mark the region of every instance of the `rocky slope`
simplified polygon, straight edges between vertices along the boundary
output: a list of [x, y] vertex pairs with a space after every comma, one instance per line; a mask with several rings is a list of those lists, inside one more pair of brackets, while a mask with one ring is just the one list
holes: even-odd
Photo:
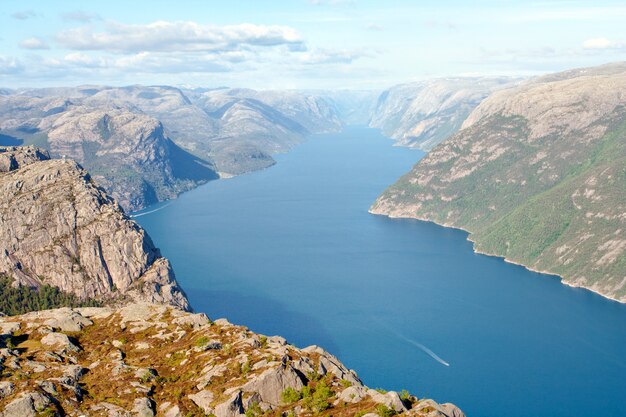
[[0, 415], [4, 417], [56, 416], [149, 416], [160, 415], [168, 417], [199, 416], [231, 417], [284, 416], [388, 417], [394, 415], [441, 417], [465, 417], [453, 404], [438, 404], [433, 401], [395, 392], [383, 392], [366, 388], [353, 370], [349, 370], [335, 357], [316, 346], [300, 349], [286, 343], [283, 338], [258, 335], [241, 326], [235, 326], [222, 319], [211, 323], [204, 314], [191, 314], [166, 306], [150, 304], [132, 304], [120, 309], [105, 308], [57, 309], [0, 319], [0, 360], [2, 372], [0, 382]]
[[469, 231], [477, 251], [500, 256], [533, 269], [560, 275], [565, 283], [588, 288], [610, 298], [626, 303], [626, 65], [622, 63], [593, 68], [574, 70], [535, 79], [513, 88], [496, 92], [478, 106], [467, 119], [462, 130], [437, 147], [395, 184], [383, 193], [371, 208], [371, 212], [396, 217], [409, 217], [427, 220]]
[[[35, 144], [49, 150], [54, 157], [66, 156], [77, 160], [92, 172], [96, 181], [105, 187], [126, 210], [136, 210], [157, 202], [175, 197], [179, 194], [209, 180], [219, 178], [211, 164], [188, 153], [172, 142], [165, 133], [162, 124], [153, 117], [107, 102], [89, 104], [79, 91], [67, 91], [37, 91], [42, 97], [23, 95], [9, 96], [0, 101], [0, 130], [5, 133], [4, 144], [15, 144], [23, 141], [27, 144]], [[45, 94], [64, 94], [59, 96]]]
[[217, 178], [216, 170], [226, 177], [264, 168], [274, 164], [272, 154], [286, 151], [310, 134], [340, 129], [341, 122], [332, 103], [321, 97], [298, 92], [259, 91], [241, 89], [183, 90], [166, 86], [135, 86], [121, 87], [81, 86], [69, 88], [52, 88], [12, 91], [0, 97], [0, 145], [32, 144], [48, 149], [53, 156], [68, 155], [84, 165], [105, 188], [128, 210], [136, 210], [158, 201], [168, 199], [203, 182]]
[[426, 151], [430, 150], [449, 136], [458, 131], [465, 119], [480, 102], [491, 93], [508, 85], [515, 80], [508, 78], [441, 78], [420, 82], [397, 85], [381, 93], [372, 111], [370, 126], [381, 129], [384, 134], [396, 140], [397, 144], [403, 146], [415, 147]]
[[99, 299], [109, 301], [125, 301], [130, 300], [168, 303], [184, 309], [189, 308], [185, 295], [177, 285], [169, 261], [162, 257], [144, 231], [124, 214], [118, 204], [96, 185], [87, 172], [73, 160], [51, 160], [46, 152], [32, 147], [0, 148], [0, 273], [11, 277], [15, 283], [35, 287], [47, 284], [84, 299]]

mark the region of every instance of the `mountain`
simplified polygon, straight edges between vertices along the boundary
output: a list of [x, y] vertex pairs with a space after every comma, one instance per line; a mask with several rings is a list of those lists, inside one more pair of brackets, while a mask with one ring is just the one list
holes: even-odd
[[180, 145], [200, 155], [208, 151], [208, 157], [215, 162], [221, 172], [231, 175], [235, 175], [267, 167], [276, 163], [270, 155], [285, 152], [297, 144], [302, 142], [307, 135], [339, 130], [342, 124], [336, 111], [332, 104], [321, 97], [297, 91], [259, 91], [248, 89], [224, 89], [212, 90], [190, 90], [185, 92], [194, 105], [201, 109], [215, 121], [218, 130], [205, 137], [193, 136], [178, 136]]
[[0, 417], [12, 417], [81, 415], [127, 417], [160, 415], [170, 417], [195, 416], [235, 417], [244, 415], [249, 417], [293, 415], [386, 417], [394, 415], [420, 417], [464, 417], [463, 411], [451, 404], [439, 404], [431, 400], [418, 398], [407, 393], [387, 392], [366, 388], [353, 370], [348, 369], [335, 357], [317, 346], [299, 349], [277, 336], [269, 337], [256, 334], [244, 327], [231, 324], [223, 319], [212, 322], [203, 314], [191, 314], [167, 306], [151, 304], [132, 304], [122, 308], [98, 308], [58, 309], [0, 318], [0, 353], [4, 366], [0, 392]]
[[491, 93], [514, 82], [512, 78], [440, 78], [420, 82], [397, 85], [381, 93], [372, 111], [369, 127], [380, 128], [385, 135], [395, 139], [397, 144], [403, 146], [415, 147], [426, 151], [430, 150], [449, 136], [458, 131], [465, 119], [480, 102]]
[[482, 102], [465, 120], [462, 130], [435, 148], [410, 171], [382, 194], [370, 209], [372, 213], [426, 220], [468, 231], [477, 251], [500, 256], [534, 270], [560, 275], [565, 283], [590, 289], [610, 298], [626, 303], [626, 62], [598, 67], [574, 70], [537, 78], [515, 87], [496, 92]]
[[299, 92], [258, 91], [241, 89], [185, 90], [167, 86], [129, 86], [125, 87], [79, 86], [8, 91], [0, 97], [0, 145], [34, 145], [45, 148], [55, 157], [67, 156], [75, 159], [93, 173], [95, 179], [113, 195], [126, 210], [138, 210], [156, 202], [166, 200], [207, 181], [218, 178], [218, 172], [223, 176], [230, 176], [265, 168], [275, 163], [272, 154], [285, 152], [311, 134], [337, 130], [342, 124], [332, 103], [321, 97]]
[[8, 276], [14, 284], [32, 287], [52, 286], [81, 299], [96, 299], [106, 302], [143, 301], [167, 303], [183, 309], [190, 308], [187, 299], [177, 284], [169, 261], [163, 258], [143, 229], [127, 217], [117, 203], [98, 187], [86, 171], [74, 161], [67, 159], [53, 161], [45, 151], [32, 147], [0, 148], [0, 275]]
[[136, 210], [163, 200], [174, 198], [179, 194], [207, 181], [219, 178], [213, 165], [192, 155], [179, 147], [165, 134], [163, 126], [157, 119], [110, 102], [89, 102], [89, 94], [93, 93], [94, 88], [34, 91], [0, 98], [0, 143], [5, 145], [32, 144], [46, 148], [55, 157], [66, 156], [77, 160], [92, 172], [96, 181], [106, 188], [126, 210]]

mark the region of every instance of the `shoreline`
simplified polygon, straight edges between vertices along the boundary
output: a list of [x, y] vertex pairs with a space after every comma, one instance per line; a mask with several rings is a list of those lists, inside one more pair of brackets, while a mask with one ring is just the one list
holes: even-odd
[[472, 251], [477, 254], [501, 259], [505, 262], [513, 265], [520, 266], [531, 272], [544, 275], [548, 275], [557, 278], [561, 284], [571, 288], [576, 288], [583, 289], [598, 295], [606, 299], [623, 305], [626, 304], [626, 300], [621, 300], [593, 289], [586, 286], [574, 284], [566, 281], [562, 275], [548, 271], [535, 269], [531, 267], [501, 255], [481, 251], [476, 249], [476, 243], [471, 237], [473, 233], [461, 227], [460, 227], [438, 222], [428, 218], [415, 216], [396, 216], [374, 211], [370, 207], [367, 212], [373, 215], [386, 217], [390, 219], [411, 219], [434, 224], [438, 226], [461, 231], [467, 233], [466, 240], [472, 243]]

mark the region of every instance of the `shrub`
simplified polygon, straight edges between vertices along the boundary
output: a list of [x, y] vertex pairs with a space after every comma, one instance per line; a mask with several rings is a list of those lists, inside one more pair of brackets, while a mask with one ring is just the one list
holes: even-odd
[[381, 417], [392, 417], [397, 413], [395, 410], [388, 407], [383, 404], [378, 404], [375, 410], [377, 414]]
[[323, 380], [317, 383], [311, 395], [305, 398], [304, 404], [306, 408], [315, 413], [318, 413], [330, 408], [330, 404], [327, 400], [334, 396], [334, 394], [326, 382]]
[[290, 387], [287, 387], [281, 394], [281, 398], [284, 403], [287, 404], [291, 404], [295, 402], [300, 400], [302, 396], [302, 394], [296, 390]]

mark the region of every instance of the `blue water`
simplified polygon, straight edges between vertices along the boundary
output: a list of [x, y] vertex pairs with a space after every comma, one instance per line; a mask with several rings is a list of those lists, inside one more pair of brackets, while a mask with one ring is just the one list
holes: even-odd
[[626, 416], [626, 306], [605, 299], [590, 292], [561, 285], [555, 277], [537, 274], [495, 258], [474, 254], [465, 233], [418, 221], [389, 219], [368, 214], [367, 209], [381, 191], [412, 166], [423, 154], [391, 145], [391, 141], [372, 129], [350, 128], [339, 134], [315, 136], [278, 159], [276, 167], [231, 179], [212, 182], [163, 205], [150, 208], [149, 213], [135, 218], [146, 228], [165, 256], [170, 258], [194, 308], [214, 318], [224, 317], [264, 334], [280, 334], [296, 345], [318, 344], [335, 353], [370, 386], [399, 390], [405, 388], [420, 396], [457, 404], [472, 417]]

